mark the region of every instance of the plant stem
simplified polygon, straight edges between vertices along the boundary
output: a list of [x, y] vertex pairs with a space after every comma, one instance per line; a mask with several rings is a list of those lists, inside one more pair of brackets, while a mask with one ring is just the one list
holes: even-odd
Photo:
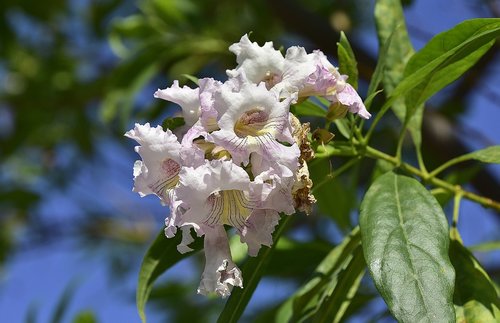
[[456, 194], [455, 193], [454, 200], [453, 216], [452, 223], [452, 227], [456, 228], [458, 223], [459, 215], [460, 201], [461, 203], [462, 194], [460, 193]]
[[357, 158], [352, 158], [354, 159], [351, 159], [336, 170], [327, 175], [322, 181], [314, 185], [312, 189], [312, 193], [313, 193], [322, 186], [333, 180], [335, 178], [358, 162], [361, 159]]
[[470, 157], [466, 155], [462, 155], [462, 156], [457, 157], [450, 160], [438, 167], [429, 174], [429, 175], [434, 177], [438, 174], [442, 172], [444, 170], [452, 166], [461, 162], [466, 161], [470, 159]]
[[419, 177], [425, 182], [429, 183], [435, 186], [446, 190], [456, 195], [460, 194], [464, 197], [470, 200], [478, 203], [486, 207], [500, 211], [500, 203], [491, 199], [465, 190], [459, 185], [454, 185], [433, 176], [423, 171], [404, 162], [399, 164], [397, 158], [384, 153], [371, 147], [367, 146], [365, 149], [365, 156], [376, 159], [382, 159], [396, 166], [399, 166], [403, 170]]

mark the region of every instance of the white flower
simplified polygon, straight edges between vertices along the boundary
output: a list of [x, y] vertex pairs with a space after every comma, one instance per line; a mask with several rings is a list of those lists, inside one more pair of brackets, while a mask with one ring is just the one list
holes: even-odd
[[[256, 153], [269, 160], [282, 160], [285, 165], [291, 169], [295, 169], [297, 165], [298, 149], [293, 143], [293, 139], [291, 135], [291, 127], [289, 121], [289, 106], [291, 98], [280, 100], [274, 92], [268, 91], [263, 83], [257, 85], [247, 82], [243, 82], [237, 91], [232, 87], [224, 86], [217, 92], [213, 94], [212, 108], [217, 111], [217, 124], [220, 130], [216, 130], [210, 134], [211, 141], [227, 150], [236, 164], [248, 164], [251, 153]], [[291, 144], [287, 146], [280, 142]]]
[[200, 284], [197, 291], [199, 294], [206, 295], [213, 292], [222, 297], [226, 297], [230, 295], [233, 286], [243, 287], [242, 275], [240, 270], [233, 262], [229, 247], [227, 236], [223, 226], [214, 226], [216, 227], [206, 229], [204, 244], [206, 261]]
[[279, 213], [274, 210], [264, 209], [256, 209], [250, 216], [244, 229], [239, 233], [241, 242], [248, 244], [248, 254], [251, 256], [257, 256], [260, 249], [261, 245], [270, 246], [273, 244], [272, 235], [275, 227], [278, 223], [280, 218]]
[[231, 77], [235, 77], [241, 70], [245, 71], [246, 77], [252, 82], [256, 84], [263, 82], [265, 83], [267, 88], [270, 89], [276, 84], [281, 81], [284, 59], [280, 51], [274, 49], [272, 42], [267, 42], [261, 47], [255, 42], [252, 43], [249, 39], [247, 33], [241, 38], [239, 43], [232, 44], [228, 49], [235, 54], [238, 65], [236, 69], [227, 71], [227, 74]]
[[175, 186], [178, 181], [178, 175], [181, 167], [179, 154], [180, 146], [176, 136], [169, 130], [164, 131], [160, 125], [153, 129], [148, 122], [144, 125], [136, 124], [134, 128], [126, 133], [125, 136], [137, 141], [140, 145], [135, 147], [135, 151], [140, 155], [142, 159], [135, 162], [134, 167], [134, 187], [133, 191], [138, 192], [141, 197], [150, 194], [155, 194], [164, 202], [168, 201], [167, 191]]
[[245, 220], [250, 214], [253, 208], [252, 203], [249, 199], [249, 190], [250, 180], [248, 174], [240, 167], [230, 161], [215, 160], [213, 161], [206, 161], [204, 165], [195, 168], [189, 167], [184, 167], [179, 174], [179, 185], [176, 189], [176, 199], [182, 202], [178, 205], [186, 211], [182, 215], [182, 219], [178, 223], [179, 226], [187, 225], [192, 225], [199, 234], [204, 225], [212, 227], [225, 224], [230, 225], [241, 231], [245, 225]]
[[189, 127], [196, 123], [199, 118], [200, 114], [199, 88], [193, 89], [187, 86], [179, 87], [179, 82], [175, 80], [172, 86], [168, 88], [164, 89], [159, 89], [154, 93], [154, 97], [173, 102], [177, 104], [181, 107], [183, 113], [183, 117], [187, 127]]

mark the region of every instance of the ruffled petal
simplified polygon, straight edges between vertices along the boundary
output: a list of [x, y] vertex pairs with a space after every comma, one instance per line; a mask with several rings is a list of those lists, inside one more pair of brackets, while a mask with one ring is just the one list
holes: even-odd
[[292, 189], [294, 182], [294, 173], [284, 166], [275, 164], [274, 167], [262, 172], [257, 176], [255, 178], [250, 187], [252, 201], [254, 201], [255, 207], [261, 209], [270, 209], [287, 214], [292, 214], [296, 211], [293, 206]]
[[249, 80], [253, 83], [257, 84], [264, 82], [269, 90], [271, 88], [277, 83], [281, 81], [284, 59], [280, 51], [274, 49], [272, 42], [267, 42], [261, 47], [255, 42], [251, 42], [247, 34], [245, 34], [240, 40], [240, 42], [233, 44], [228, 49], [235, 54], [238, 65], [236, 69], [227, 71], [228, 76], [234, 77], [242, 70], [244, 71]]
[[243, 287], [243, 283], [241, 271], [233, 262], [226, 233], [223, 226], [217, 226], [206, 231], [205, 234], [204, 244], [206, 261], [205, 268], [201, 277], [201, 281], [197, 291], [199, 294], [206, 295], [210, 293], [214, 293], [224, 298], [230, 295], [233, 286]]
[[193, 89], [187, 86], [180, 87], [179, 82], [175, 80], [172, 86], [168, 88], [164, 89], [159, 89], [154, 93], [154, 97], [173, 102], [177, 104], [181, 107], [186, 125], [188, 127], [194, 124], [199, 118], [200, 112], [199, 88]]
[[148, 122], [144, 125], [136, 124], [134, 129], [127, 132], [125, 136], [137, 141], [141, 145], [135, 147], [135, 151], [141, 156], [142, 161], [136, 161], [134, 165], [134, 191], [143, 196], [150, 194], [154, 194], [161, 198], [165, 204], [168, 200], [166, 192], [177, 184], [178, 180], [178, 174], [180, 170], [180, 158], [179, 154], [181, 146], [176, 137], [170, 130], [164, 131], [161, 126], [152, 128]]
[[250, 215], [253, 206], [248, 198], [250, 181], [248, 174], [240, 167], [229, 161], [214, 160], [196, 168], [186, 167], [180, 172], [179, 179], [180, 184], [176, 189], [176, 200], [186, 211], [182, 215], [182, 220], [177, 224], [180, 226], [188, 224], [192, 225], [193, 227], [205, 225], [213, 227], [219, 225], [228, 224], [240, 230], [243, 228], [246, 218]]
[[272, 234], [280, 219], [279, 213], [273, 210], [254, 210], [248, 219], [245, 228], [239, 233], [241, 242], [248, 244], [248, 254], [251, 256], [257, 256], [260, 249], [261, 245], [272, 246], [273, 242], [272, 238]]

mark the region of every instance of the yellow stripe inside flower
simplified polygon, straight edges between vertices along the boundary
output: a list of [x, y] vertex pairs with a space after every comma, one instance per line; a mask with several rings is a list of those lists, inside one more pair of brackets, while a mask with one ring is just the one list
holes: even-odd
[[222, 190], [211, 194], [207, 200], [207, 207], [211, 208], [205, 223], [208, 225], [222, 225], [226, 224], [241, 229], [244, 227], [246, 219], [250, 214], [252, 210], [252, 206], [249, 200], [241, 190]]
[[252, 109], [242, 114], [235, 124], [234, 129], [235, 134], [239, 137], [242, 138], [249, 136], [254, 136], [252, 137], [261, 136], [270, 133], [273, 129], [268, 119], [269, 117], [267, 113], [259, 109]]

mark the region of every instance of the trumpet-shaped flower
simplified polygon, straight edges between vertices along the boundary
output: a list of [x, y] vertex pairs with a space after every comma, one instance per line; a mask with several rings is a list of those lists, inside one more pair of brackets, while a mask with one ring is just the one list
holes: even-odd
[[170, 130], [163, 131], [161, 125], [153, 129], [148, 122], [144, 125], [136, 124], [134, 128], [126, 133], [125, 136], [137, 141], [140, 145], [135, 147], [135, 151], [140, 155], [142, 159], [135, 162], [134, 167], [134, 191], [143, 196], [150, 194], [155, 194], [164, 202], [168, 201], [167, 191], [175, 186], [178, 181], [178, 175], [181, 168], [180, 163], [179, 151], [181, 146], [176, 137]]
[[[295, 169], [297, 165], [298, 148], [294, 145], [289, 120], [289, 106], [291, 98], [280, 100], [274, 92], [268, 91], [263, 83], [257, 85], [247, 82], [243, 82], [237, 92], [232, 87], [221, 87], [220, 91], [214, 94], [212, 104], [213, 109], [217, 111], [217, 124], [220, 130], [215, 131], [210, 134], [213, 142], [227, 150], [236, 164], [248, 164], [251, 153], [256, 153], [269, 160], [278, 160], [291, 169]], [[281, 142], [287, 143], [292, 145], [285, 145]]]

